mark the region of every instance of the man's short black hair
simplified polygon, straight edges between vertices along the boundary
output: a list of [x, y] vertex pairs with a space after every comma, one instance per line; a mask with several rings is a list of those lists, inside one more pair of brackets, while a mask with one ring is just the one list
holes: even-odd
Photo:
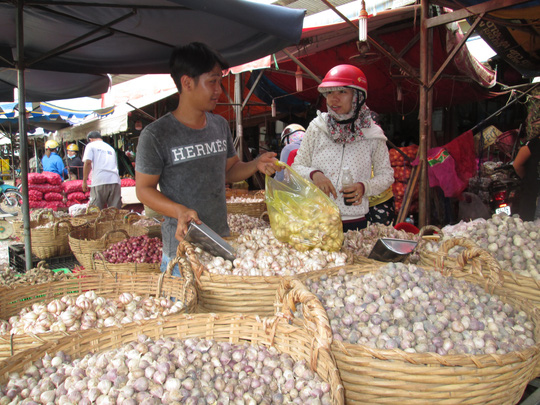
[[190, 44], [177, 48], [172, 52], [169, 63], [171, 76], [173, 79], [179, 92], [182, 90], [180, 80], [182, 76], [186, 75], [197, 80], [203, 74], [212, 71], [217, 64], [223, 70], [228, 69], [229, 66], [225, 59], [216, 51], [205, 44], [198, 42], [192, 42]]
[[98, 131], [92, 131], [87, 134], [87, 140], [94, 139], [101, 139], [102, 137], [100, 132]]

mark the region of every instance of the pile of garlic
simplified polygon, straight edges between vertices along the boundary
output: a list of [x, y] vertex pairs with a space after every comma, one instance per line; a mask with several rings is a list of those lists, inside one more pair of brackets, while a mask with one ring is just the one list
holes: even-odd
[[242, 234], [253, 229], [260, 228], [267, 228], [270, 226], [269, 223], [259, 218], [254, 217], [244, 214], [227, 214], [227, 220], [230, 230], [232, 234]]
[[348, 257], [344, 251], [328, 252], [317, 248], [302, 252], [297, 250], [289, 244], [281, 242], [275, 238], [270, 228], [254, 229], [244, 233], [230, 244], [236, 249], [236, 259], [232, 262], [219, 257], [215, 257], [196, 247], [198, 256], [209, 272], [216, 274], [247, 276], [287, 276], [334, 267], [345, 265]]
[[52, 332], [71, 332], [93, 328], [113, 326], [165, 316], [171, 314], [181, 312], [186, 305], [179, 301], [173, 302], [167, 298], [143, 297], [129, 293], [122, 293], [116, 300], [97, 295], [95, 291], [90, 290], [78, 296], [72, 295], [66, 295], [59, 299], [54, 300], [48, 303], [35, 303], [30, 307], [23, 308], [18, 315], [10, 317], [8, 321], [0, 320], [0, 334], [8, 333], [15, 335], [30, 333], [38, 334]]

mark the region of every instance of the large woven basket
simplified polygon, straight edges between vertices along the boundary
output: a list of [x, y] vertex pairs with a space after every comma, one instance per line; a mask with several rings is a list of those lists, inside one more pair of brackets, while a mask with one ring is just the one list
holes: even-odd
[[[158, 274], [138, 273], [134, 274], [122, 273], [112, 278], [104, 274], [91, 274], [84, 272], [80, 278], [59, 281], [43, 284], [20, 287], [4, 291], [0, 299], [0, 318], [5, 320], [17, 314], [24, 308], [39, 302], [47, 303], [65, 295], [72, 295], [77, 296], [87, 291], [95, 291], [97, 295], [107, 298], [118, 298], [120, 294], [127, 292], [145, 297], [163, 297], [181, 301], [185, 303], [185, 312], [190, 313], [195, 312], [197, 303], [197, 293], [191, 268], [185, 258], [178, 257], [170, 261], [167, 272]], [[82, 331], [76, 332], [54, 332], [35, 335], [31, 334], [19, 335], [0, 335], [0, 359], [4, 359], [17, 353], [29, 349], [35, 349], [47, 342], [55, 341], [65, 336], [79, 335]], [[178, 262], [183, 278], [171, 276], [172, 268]], [[115, 327], [108, 327], [96, 332], [101, 335], [106, 335]], [[122, 327], [126, 327], [129, 325], [124, 323]], [[144, 323], [150, 321], [138, 321]]]
[[99, 215], [101, 210], [97, 206], [91, 205], [86, 208], [86, 212], [83, 214], [77, 215], [70, 218], [70, 222], [75, 226], [79, 226], [85, 224], [98, 218]]
[[128, 214], [131, 211], [123, 209], [119, 209], [115, 207], [108, 207], [101, 210], [96, 206], [88, 206], [87, 213], [82, 215], [71, 217], [70, 221], [71, 221], [73, 225], [78, 226], [91, 222], [98, 220], [105, 221], [122, 221], [124, 216]]
[[253, 191], [242, 197], [257, 199], [261, 201], [251, 202], [237, 203], [227, 202], [227, 214], [243, 214], [257, 218], [261, 218], [262, 214], [267, 210], [265, 199], [264, 191], [261, 190], [257, 191]]
[[84, 224], [76, 228], [68, 234], [68, 239], [71, 250], [79, 263], [87, 270], [92, 269], [93, 264], [92, 255], [96, 252], [102, 251], [112, 244], [124, 239], [129, 236], [128, 232], [123, 229], [113, 229], [115, 224], [112, 220], [105, 222], [97, 222]]
[[[540, 309], [540, 281], [531, 277], [523, 276], [510, 271], [502, 270], [497, 260], [488, 252], [478, 246], [473, 240], [466, 238], [452, 238], [444, 241], [441, 245], [438, 252], [422, 251], [420, 255], [420, 263], [428, 266], [432, 266], [438, 269], [451, 269], [455, 268], [462, 269], [467, 274], [468, 279], [484, 280], [493, 276], [493, 269], [497, 269], [501, 276], [500, 283], [501, 287], [510, 294], [522, 298]], [[469, 257], [480, 251], [490, 259], [483, 262], [488, 265], [482, 268], [474, 267], [470, 261]], [[457, 257], [449, 257], [449, 250], [456, 246], [461, 246], [465, 248]]]
[[[446, 404], [514, 404], [519, 401], [529, 381], [534, 377], [535, 369], [540, 357], [540, 319], [537, 309], [532, 307], [522, 300], [508, 295], [503, 290], [499, 295], [504, 301], [526, 312], [535, 324], [535, 335], [536, 345], [519, 352], [514, 352], [503, 355], [448, 355], [442, 356], [435, 353], [410, 353], [400, 350], [379, 350], [362, 345], [333, 341], [331, 346], [345, 389], [345, 396], [348, 404], [408, 404], [412, 405], [441, 403]], [[290, 303], [289, 293], [300, 294], [297, 290], [308, 290], [302, 282], [309, 278], [315, 281], [324, 275], [332, 276], [338, 273], [340, 268], [306, 274], [300, 274], [297, 280], [285, 280], [277, 293], [276, 305], [286, 313], [295, 309]], [[375, 261], [370, 264], [346, 266], [342, 268], [349, 274], [360, 276], [377, 270], [383, 264]], [[426, 267], [426, 270], [437, 271]]]
[[[94, 353], [117, 348], [137, 340], [141, 333], [155, 341], [161, 338], [174, 338], [179, 339], [200, 338], [239, 344], [247, 343], [258, 345], [275, 347], [279, 352], [288, 354], [297, 361], [303, 360], [309, 363], [314, 349], [319, 343], [301, 328], [289, 325], [279, 317], [262, 320], [253, 316], [238, 314], [200, 314], [188, 315], [184, 314], [161, 320], [156, 320], [140, 325], [131, 324], [121, 329], [115, 328], [105, 333], [92, 330], [83, 331], [76, 336], [60, 339], [33, 350], [21, 353], [0, 364], [0, 382], [5, 384], [10, 373], [17, 372], [21, 373], [34, 362], [46, 354], [62, 351], [76, 359], [90, 353]], [[332, 403], [336, 405], [344, 404], [343, 389], [335, 364], [329, 351], [322, 349], [318, 351], [318, 357], [314, 369], [322, 380], [329, 383]]]
[[[151, 238], [155, 237], [162, 238], [161, 226], [161, 222], [157, 220], [141, 215], [135, 212], [130, 212], [124, 216], [123, 221], [125, 225], [127, 230], [132, 234], [144, 232], [146, 234]], [[133, 225], [140, 220], [151, 220], [156, 223], [153, 225], [147, 226], [143, 226]]]
[[[32, 253], [40, 259], [47, 259], [59, 256], [70, 255], [70, 250], [68, 236], [72, 230], [73, 226], [68, 219], [63, 219], [59, 220], [55, 220], [50, 227], [40, 227], [41, 223], [38, 220], [34, 221], [30, 221], [31, 235], [31, 243]], [[24, 243], [24, 236], [22, 240]]]
[[[179, 244], [178, 254], [187, 256], [191, 263], [198, 286], [199, 298], [199, 310], [206, 312], [239, 312], [267, 316], [275, 314], [275, 295], [280, 283], [283, 279], [293, 278], [293, 276], [241, 276], [212, 274], [200, 262], [192, 245], [185, 241]], [[352, 263], [352, 254], [349, 259]]]
[[[56, 219], [51, 211], [40, 211], [35, 219], [30, 221], [30, 229], [37, 226], [44, 225], [50, 222], [54, 222]], [[13, 226], [15, 236], [19, 238], [22, 241], [24, 241], [24, 223], [22, 219], [19, 219], [11, 221]]]

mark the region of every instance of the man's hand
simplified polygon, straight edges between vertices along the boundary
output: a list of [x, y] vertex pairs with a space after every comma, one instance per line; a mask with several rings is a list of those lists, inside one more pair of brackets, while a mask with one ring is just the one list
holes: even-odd
[[321, 172], [319, 171], [314, 174], [313, 175], [312, 179], [314, 184], [318, 187], [328, 196], [332, 194], [334, 198], [337, 198], [337, 193], [335, 188], [331, 181]]
[[196, 211], [192, 209], [188, 209], [184, 207], [185, 208], [178, 212], [177, 218], [178, 222], [177, 229], [175, 235], [176, 239], [181, 242], [184, 238], [188, 230], [189, 224], [192, 220], [199, 225], [203, 223], [198, 217], [198, 215]]
[[276, 159], [277, 154], [273, 152], [267, 152], [257, 157], [257, 169], [262, 173], [271, 176], [277, 171], [283, 170], [283, 166], [275, 164], [279, 161]]
[[87, 184], [87, 180], [83, 180], [82, 185], [82, 190], [83, 192], [87, 192], [88, 188]]

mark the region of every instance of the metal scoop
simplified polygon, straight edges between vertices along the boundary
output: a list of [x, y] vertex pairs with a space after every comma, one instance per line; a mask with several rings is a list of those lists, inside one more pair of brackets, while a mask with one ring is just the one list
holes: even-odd
[[214, 256], [219, 256], [227, 260], [233, 261], [236, 257], [235, 249], [230, 245], [214, 231], [204, 223], [199, 225], [192, 221], [189, 226], [185, 238], [185, 240], [191, 243], [199, 245], [204, 250]]
[[385, 262], [399, 262], [404, 260], [415, 249], [418, 244], [416, 241], [399, 239], [387, 238], [379, 238], [369, 254], [368, 258]]

